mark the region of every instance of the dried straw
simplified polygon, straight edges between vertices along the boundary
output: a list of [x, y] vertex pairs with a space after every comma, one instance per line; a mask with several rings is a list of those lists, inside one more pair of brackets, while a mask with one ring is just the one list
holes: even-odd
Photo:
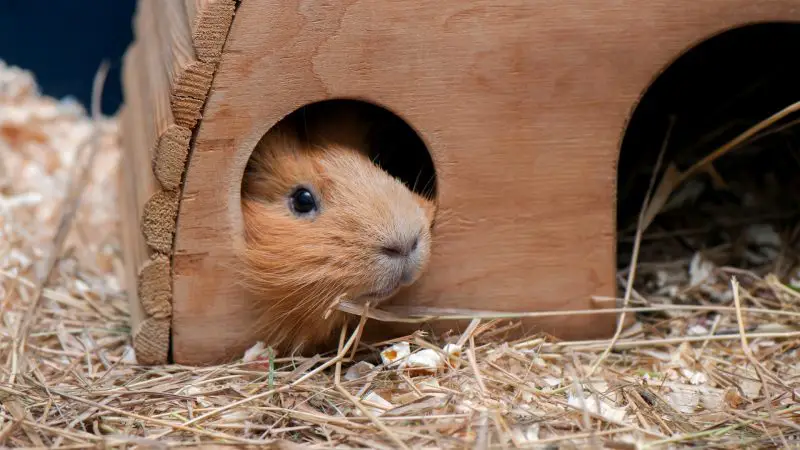
[[[91, 118], [76, 105], [39, 96], [30, 73], [0, 64], [0, 289], [0, 357], [4, 358], [0, 383], [0, 446], [19, 448], [145, 448], [196, 447], [203, 443], [282, 448], [557, 448], [568, 443], [573, 448], [685, 448], [692, 446], [720, 448], [797, 446], [799, 433], [800, 360], [800, 293], [786, 281], [794, 234], [787, 231], [769, 261], [732, 268], [736, 245], [724, 245], [688, 254], [675, 250], [675, 235], [688, 240], [688, 228], [640, 231], [641, 251], [637, 267], [619, 272], [622, 287], [636, 269], [625, 296], [629, 304], [614, 310], [636, 315], [636, 323], [611, 340], [559, 342], [543, 334], [516, 340], [503, 340], [514, 318], [502, 313], [449, 310], [377, 311], [350, 310], [357, 315], [379, 316], [384, 320], [424, 320], [434, 316], [473, 317], [470, 328], [446, 340], [418, 334], [386, 343], [362, 343], [360, 327], [344, 331], [337, 352], [308, 358], [275, 357], [268, 348], [255, 347], [234, 364], [199, 368], [179, 366], [145, 367], [137, 365], [131, 346], [119, 248], [116, 173], [119, 154], [115, 119]], [[73, 218], [61, 226], [63, 212], [75, 199], [76, 174], [86, 165], [78, 149], [96, 130], [96, 156]], [[398, 354], [400, 360], [385, 365], [376, 352], [405, 341], [412, 355]], [[62, 246], [55, 237], [64, 226], [67, 230]], [[55, 262], [49, 277], [47, 263], [52, 254]], [[449, 354], [446, 343], [462, 350]], [[538, 312], [527, 315], [552, 315], [564, 312]], [[574, 315], [597, 314], [593, 311], [574, 311]]]

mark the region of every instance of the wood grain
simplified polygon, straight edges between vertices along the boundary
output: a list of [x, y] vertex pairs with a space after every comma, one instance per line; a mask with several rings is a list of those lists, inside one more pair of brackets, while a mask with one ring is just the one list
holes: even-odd
[[[158, 184], [149, 169], [149, 147], [143, 135], [144, 117], [141, 94], [147, 92], [140, 84], [140, 75], [134, 68], [139, 65], [140, 45], [134, 44], [126, 53], [123, 68], [123, 86], [127, 93], [136, 93], [140, 95], [127, 95], [122, 113], [121, 128], [121, 143], [124, 150], [121, 157], [120, 172], [122, 200], [122, 237], [126, 260], [126, 286], [128, 290], [133, 333], [134, 347], [141, 361], [153, 362], [152, 355], [148, 354], [149, 345], [142, 349], [140, 345], [141, 325], [148, 317], [139, 299], [139, 284], [138, 269], [149, 260], [150, 250], [144, 242], [140, 229], [140, 223], [144, 204], [151, 195], [159, 189]], [[145, 335], [145, 341], [149, 338]]]
[[[149, 246], [141, 231], [141, 225], [147, 204], [162, 188], [151, 169], [156, 139], [159, 127], [157, 116], [153, 115], [160, 92], [152, 87], [160, 78], [159, 66], [152, 63], [152, 40], [146, 39], [135, 42], [126, 54], [123, 67], [123, 86], [126, 95], [124, 119], [122, 125], [123, 162], [120, 167], [122, 177], [129, 193], [125, 205], [127, 213], [123, 224], [124, 240], [127, 250], [132, 252], [127, 259], [127, 282], [132, 313], [133, 342], [138, 361], [147, 364], [163, 363], [169, 347], [170, 316], [155, 319], [151, 316], [153, 300], [143, 299], [142, 295], [148, 295], [148, 282], [143, 283], [140, 275], [141, 269], [151, 264], [151, 257], [157, 257], [157, 253]], [[151, 21], [149, 17], [151, 10], [146, 7], [139, 7], [134, 18], [134, 29], [137, 35], [152, 35]]]
[[[135, 119], [131, 117], [131, 102], [126, 102], [120, 110], [120, 147], [129, 150], [122, 153], [120, 160], [120, 171], [118, 175], [120, 198], [120, 232], [122, 244], [122, 250], [126, 261], [124, 284], [128, 294], [130, 309], [132, 328], [137, 326], [144, 319], [145, 314], [138, 295], [138, 276], [136, 268], [148, 259], [148, 250], [139, 233], [139, 221], [141, 217], [138, 212], [137, 204], [138, 200], [135, 183], [146, 183], [146, 178], [137, 176], [137, 171], [132, 163], [131, 156], [138, 148], [133, 137], [135, 127]], [[135, 47], [131, 47], [128, 51], [126, 58], [130, 56]], [[124, 85], [131, 86], [129, 82], [123, 81]], [[127, 74], [123, 70], [123, 79]]]
[[159, 319], [170, 319], [172, 311], [171, 270], [170, 259], [164, 255], [157, 255], [145, 262], [140, 268], [137, 287], [142, 308], [147, 316]]
[[191, 34], [195, 50], [200, 60], [206, 62], [217, 63], [221, 56], [225, 40], [235, 12], [236, 4], [234, 0], [184, 0], [188, 18], [191, 28]]
[[209, 62], [202, 62], [197, 59], [191, 36], [191, 29], [188, 15], [183, 2], [177, 1], [170, 1], [161, 3], [160, 13], [153, 17], [162, 46], [166, 50], [161, 53], [162, 57], [162, 63], [167, 70], [170, 81], [171, 90], [170, 94], [171, 108], [176, 124], [192, 130], [201, 116], [201, 109], [204, 104], [211, 83], [215, 65]]
[[159, 364], [167, 362], [172, 316], [172, 283], [171, 270], [174, 234], [182, 182], [193, 130], [201, 116], [216, 65], [214, 61], [200, 61], [194, 47], [192, 21], [201, 24], [195, 16], [207, 16], [203, 9], [189, 11], [185, 2], [177, 1], [139, 0], [134, 19], [135, 40], [126, 53], [123, 65], [123, 84], [125, 103], [121, 116], [123, 159], [120, 177], [123, 214], [123, 240], [127, 262], [126, 284], [129, 294], [134, 345], [139, 363], [146, 364]]
[[[633, 106], [659, 71], [691, 46], [730, 27], [757, 21], [799, 19], [800, 10], [793, 1], [708, 0], [703, 2], [575, 0], [544, 5], [526, 0], [494, 1], [423, 0], [415, 2], [334, 1], [322, 7], [311, 1], [243, 0], [236, 11], [193, 147], [181, 199], [173, 261], [173, 353], [176, 363], [203, 364], [240, 356], [258, 338], [246, 293], [239, 289], [229, 268], [241, 240], [240, 184], [245, 163], [258, 139], [281, 118], [304, 104], [331, 98], [361, 98], [389, 108], [418, 130], [432, 153], [438, 174], [440, 210], [430, 271], [415, 287], [393, 301], [397, 304], [518, 311], [599, 308], [589, 300], [592, 295], [614, 296], [616, 161], [622, 133]], [[525, 320], [526, 327], [568, 338], [608, 337], [614, 329], [614, 314]], [[400, 333], [408, 329], [369, 323], [367, 332], [379, 335]], [[439, 323], [435, 330], [464, 327], [462, 323]]]

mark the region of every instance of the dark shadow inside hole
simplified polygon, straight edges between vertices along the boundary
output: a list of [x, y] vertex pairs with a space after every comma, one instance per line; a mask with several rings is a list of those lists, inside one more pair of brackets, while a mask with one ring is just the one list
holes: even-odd
[[[618, 268], [626, 268], [630, 263], [637, 219], [672, 116], [674, 121], [656, 186], [669, 163], [684, 170], [751, 127], [800, 99], [800, 23], [761, 23], [730, 30], [706, 40], [680, 56], [652, 83], [632, 115], [622, 143], [618, 168], [617, 215], [618, 241]], [[715, 254], [721, 264], [788, 275], [797, 264], [797, 257], [789, 250], [797, 235], [795, 227], [800, 210], [800, 126], [793, 126], [800, 116], [795, 114], [777, 123], [754, 139], [736, 148], [716, 161], [713, 166], [724, 185], [714, 181], [713, 174], [700, 173], [674, 191], [666, 207], [656, 218], [643, 237], [639, 263], [687, 261], [699, 250]], [[767, 224], [783, 242], [777, 250], [765, 235], [754, 237], [753, 227]], [[763, 264], [764, 260], [753, 253], [772, 253], [771, 264]]]
[[313, 103], [300, 108], [282, 120], [300, 124], [311, 116], [324, 119], [325, 115], [337, 114], [343, 111], [354, 113], [369, 129], [367, 140], [368, 152], [371, 159], [386, 172], [402, 181], [411, 190], [427, 198], [435, 201], [437, 197], [437, 180], [433, 161], [427, 147], [416, 131], [401, 118], [389, 110], [368, 102], [348, 99], [335, 99]]

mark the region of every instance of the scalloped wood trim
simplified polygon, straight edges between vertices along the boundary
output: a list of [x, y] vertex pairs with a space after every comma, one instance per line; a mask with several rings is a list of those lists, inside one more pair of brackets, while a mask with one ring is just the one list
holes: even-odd
[[203, 61], [217, 63], [222, 53], [223, 48], [237, 5], [234, 0], [185, 0], [186, 7], [192, 28], [192, 39], [199, 59]]
[[126, 53], [123, 64], [123, 84], [125, 103], [120, 115], [122, 132], [120, 140], [123, 150], [120, 178], [123, 214], [122, 234], [127, 266], [126, 283], [129, 295], [134, 346], [141, 364], [161, 364], [167, 362], [172, 314], [172, 264], [173, 242], [184, 174], [190, 153], [192, 133], [199, 123], [236, 4], [233, 0], [174, 1], [139, 0], [134, 18], [135, 39]]

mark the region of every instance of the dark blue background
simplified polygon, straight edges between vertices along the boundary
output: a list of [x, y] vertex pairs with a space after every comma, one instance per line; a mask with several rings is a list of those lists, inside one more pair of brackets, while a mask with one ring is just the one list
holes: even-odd
[[116, 112], [122, 100], [120, 73], [121, 58], [132, 38], [132, 21], [136, 0], [0, 0], [0, 58], [8, 64], [32, 71], [43, 93], [56, 98], [72, 95], [88, 108], [93, 77], [103, 59], [108, 59], [111, 64], [111, 69], [104, 89], [102, 107], [104, 114], [110, 115]]

